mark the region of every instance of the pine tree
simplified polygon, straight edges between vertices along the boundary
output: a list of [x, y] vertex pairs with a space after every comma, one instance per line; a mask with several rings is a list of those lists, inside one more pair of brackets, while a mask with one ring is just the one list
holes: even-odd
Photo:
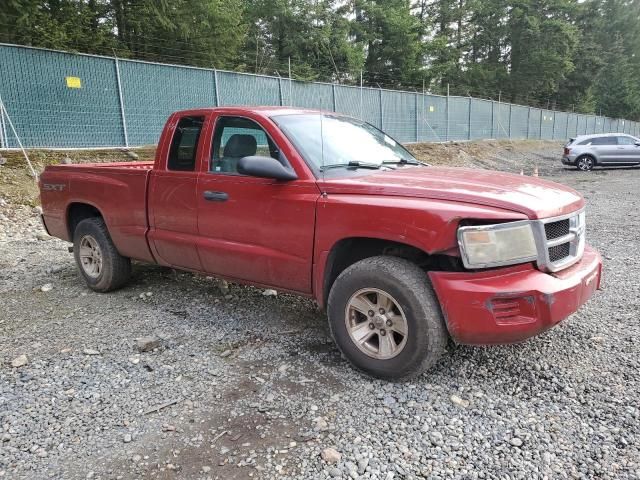
[[640, 91], [637, 80], [634, 76], [634, 69], [625, 51], [623, 38], [619, 35], [613, 39], [611, 46], [604, 56], [604, 64], [597, 78], [595, 87], [596, 97], [596, 108], [605, 112], [608, 116], [620, 118], [638, 118], [640, 114]]
[[374, 85], [397, 87], [417, 85], [423, 80], [423, 61], [424, 47], [421, 41], [421, 35], [422, 27], [418, 18], [413, 12], [409, 0], [388, 0], [384, 1], [368, 0], [355, 0], [355, 6], [358, 37], [365, 43], [365, 59], [364, 78], [368, 85]]
[[508, 40], [510, 47], [509, 62], [510, 70], [508, 90], [512, 101], [521, 101], [528, 97], [543, 101], [556, 96], [559, 86], [574, 68], [573, 56], [577, 41], [577, 29], [565, 19], [570, 12], [570, 2], [540, 0], [520, 0], [513, 5], [507, 25], [508, 31]]
[[452, 93], [496, 98], [501, 91], [502, 98], [521, 103], [543, 103], [577, 111], [640, 119], [640, 0], [211, 0], [5, 0], [0, 2], [0, 41], [49, 48], [94, 53], [201, 66], [223, 68], [286, 76], [289, 62], [295, 79], [359, 83], [361, 70], [367, 85], [409, 89], [420, 88], [424, 81], [430, 90], [443, 93], [449, 84]]
[[278, 73], [284, 76], [287, 71], [290, 58], [294, 78], [308, 80], [318, 79], [325, 80], [339, 80], [352, 77], [362, 64], [361, 48], [350, 40], [351, 25], [336, 5], [340, 3], [335, 0], [318, 0], [313, 2], [306, 0], [252, 0], [247, 2], [247, 21], [250, 26], [244, 51], [245, 69], [261, 73]]

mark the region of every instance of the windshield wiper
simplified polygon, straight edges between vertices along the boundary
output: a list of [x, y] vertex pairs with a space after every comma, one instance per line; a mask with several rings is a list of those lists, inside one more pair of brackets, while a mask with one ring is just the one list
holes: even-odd
[[395, 160], [383, 161], [382, 164], [387, 165], [391, 164], [398, 165], [423, 165], [421, 162], [413, 160], [408, 160], [403, 158], [399, 160]]
[[374, 163], [368, 163], [356, 161], [350, 161], [347, 163], [341, 163], [325, 165], [320, 168], [321, 171], [337, 168], [358, 168], [379, 169], [382, 167], [382, 164]]

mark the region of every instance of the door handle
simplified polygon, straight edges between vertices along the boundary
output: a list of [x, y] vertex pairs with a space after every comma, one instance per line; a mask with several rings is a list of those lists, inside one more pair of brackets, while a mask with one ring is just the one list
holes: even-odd
[[203, 195], [205, 200], [210, 201], [215, 201], [222, 202], [227, 201], [229, 197], [227, 193], [225, 192], [209, 191], [205, 191]]

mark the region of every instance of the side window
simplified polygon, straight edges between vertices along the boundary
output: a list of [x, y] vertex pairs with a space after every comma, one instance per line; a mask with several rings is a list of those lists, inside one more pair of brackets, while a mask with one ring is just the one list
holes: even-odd
[[617, 137], [619, 146], [620, 145], [633, 145], [635, 144], [635, 140], [633, 138], [626, 136], [620, 136], [618, 137]]
[[592, 144], [593, 145], [617, 145], [617, 141], [616, 137], [612, 136], [607, 136], [605, 137], [598, 137], [593, 139]]
[[589, 145], [593, 143], [594, 139], [590, 138], [589, 139], [581, 141], [578, 145]]
[[204, 121], [204, 117], [198, 116], [185, 116], [180, 119], [174, 133], [169, 152], [168, 165], [168, 170], [181, 171], [194, 171], [195, 167], [198, 142]]
[[269, 156], [282, 162], [278, 148], [261, 126], [252, 120], [241, 117], [229, 117], [220, 117], [216, 123], [213, 136], [212, 155], [210, 166], [210, 171], [216, 173], [237, 174], [237, 164], [240, 159], [247, 156]]

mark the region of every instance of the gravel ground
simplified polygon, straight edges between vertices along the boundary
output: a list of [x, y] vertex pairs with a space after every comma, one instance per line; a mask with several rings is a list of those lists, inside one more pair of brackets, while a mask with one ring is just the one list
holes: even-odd
[[[640, 379], [637, 312], [640, 306], [639, 168], [602, 170], [590, 173], [565, 170], [558, 163], [558, 147], [532, 143], [516, 148], [496, 147], [489, 156], [477, 154], [474, 145], [459, 145], [450, 162], [519, 170], [519, 164], [580, 190], [588, 199], [588, 238], [605, 256], [604, 288], [580, 311], [551, 331], [520, 345], [488, 348], [457, 347], [429, 374], [407, 383], [385, 383], [354, 373], [332, 344], [325, 317], [310, 301], [282, 294], [266, 295], [259, 289], [225, 284], [210, 278], [137, 264], [130, 285], [106, 296], [89, 291], [79, 279], [66, 243], [42, 235], [34, 207], [0, 203], [0, 479], [79, 478], [163, 478], [420, 479], [640, 478]], [[140, 352], [136, 338], [155, 337], [141, 346], [152, 350]]]

